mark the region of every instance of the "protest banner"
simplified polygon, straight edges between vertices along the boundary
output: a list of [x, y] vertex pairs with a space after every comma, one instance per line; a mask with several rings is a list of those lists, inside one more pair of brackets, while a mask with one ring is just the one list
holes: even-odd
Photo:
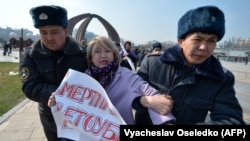
[[72, 69], [69, 69], [63, 80], [60, 85], [56, 91], [55, 100], [56, 98], [56, 105], [51, 108], [53, 116], [57, 125], [58, 137], [62, 137], [71, 139], [76, 141], [80, 141], [84, 140], [89, 141], [120, 141], [120, 124], [124, 125], [126, 124], [115, 107], [113, 105], [109, 99], [108, 96], [102, 86], [94, 79], [90, 76], [86, 74], [76, 71]]

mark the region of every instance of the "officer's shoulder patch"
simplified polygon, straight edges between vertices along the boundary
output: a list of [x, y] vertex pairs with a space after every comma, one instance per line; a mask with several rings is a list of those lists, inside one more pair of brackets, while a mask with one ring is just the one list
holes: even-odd
[[26, 67], [22, 67], [20, 70], [19, 75], [20, 73], [20, 78], [21, 80], [25, 80], [29, 77], [30, 73], [28, 68]]

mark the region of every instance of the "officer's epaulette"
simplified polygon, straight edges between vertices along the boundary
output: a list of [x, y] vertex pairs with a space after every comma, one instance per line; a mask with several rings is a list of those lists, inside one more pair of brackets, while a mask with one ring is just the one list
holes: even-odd
[[147, 55], [148, 57], [153, 56], [160, 56], [162, 54], [157, 54], [159, 53], [155, 54], [151, 53]]

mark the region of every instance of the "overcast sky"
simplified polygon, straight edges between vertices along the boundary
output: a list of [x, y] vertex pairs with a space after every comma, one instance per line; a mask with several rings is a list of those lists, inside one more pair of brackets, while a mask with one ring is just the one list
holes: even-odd
[[[138, 44], [142, 44], [152, 40], [156, 40], [161, 42], [166, 41], [176, 41], [177, 31], [177, 23], [179, 19], [187, 10], [206, 5], [213, 5], [217, 6], [223, 10], [226, 18], [226, 33], [222, 41], [234, 37], [250, 38], [250, 0], [7, 0], [2, 2], [0, 10], [0, 27], [4, 28], [6, 27], [10, 27], [15, 29], [24, 28], [31, 30], [35, 33], [38, 33], [38, 30], [34, 28], [29, 12], [30, 8], [40, 5], [47, 5], [51, 4], [63, 6], [68, 10], [68, 19], [81, 14], [88, 13], [96, 14], [107, 20], [116, 30], [121, 38], [125, 40], [130, 40]], [[99, 35], [107, 35], [106, 31], [99, 21], [92, 20], [87, 30]]]

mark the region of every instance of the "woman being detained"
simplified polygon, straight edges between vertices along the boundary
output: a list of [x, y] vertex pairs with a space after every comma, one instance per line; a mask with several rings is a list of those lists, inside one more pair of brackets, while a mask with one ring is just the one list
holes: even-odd
[[[88, 68], [85, 73], [91, 76], [99, 82], [103, 87], [105, 89], [108, 96], [113, 105], [114, 105], [126, 123], [130, 125], [135, 124], [133, 112], [133, 102], [136, 98], [140, 98], [140, 102], [143, 107], [139, 108], [147, 108], [148, 111], [153, 124], [157, 125], [162, 124], [171, 124], [176, 120], [170, 112], [172, 107], [173, 102], [171, 97], [164, 95], [160, 94], [160, 92], [151, 86], [139, 76], [134, 72], [124, 67], [120, 66], [121, 58], [118, 49], [112, 40], [104, 36], [97, 36], [90, 41], [87, 48], [87, 52]], [[48, 106], [52, 106], [56, 104], [54, 95], [53, 93], [48, 102]]]

